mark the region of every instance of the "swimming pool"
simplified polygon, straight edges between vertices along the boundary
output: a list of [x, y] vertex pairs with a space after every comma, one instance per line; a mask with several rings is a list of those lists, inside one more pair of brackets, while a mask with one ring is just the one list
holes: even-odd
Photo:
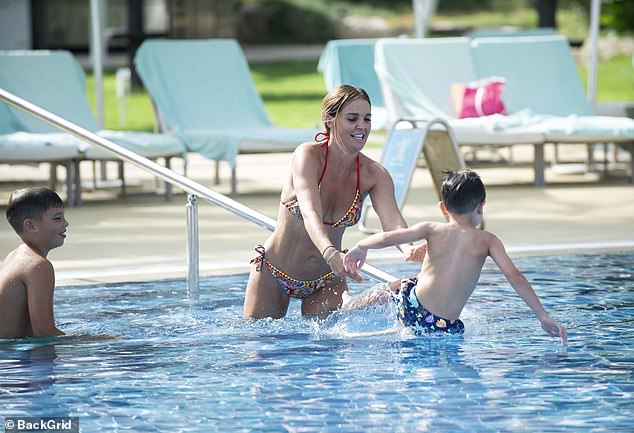
[[[56, 295], [56, 316], [59, 326], [72, 337], [0, 342], [0, 407], [2, 416], [77, 416], [82, 432], [165, 432], [326, 431], [349, 432], [475, 432], [522, 431], [619, 432], [634, 431], [634, 252], [519, 258], [516, 262], [533, 284], [550, 314], [570, 328], [569, 346], [565, 348], [544, 333], [536, 320], [492, 264], [487, 263], [478, 288], [461, 316], [467, 328], [465, 336], [437, 337], [414, 337], [405, 333], [357, 338], [354, 333], [387, 329], [394, 324], [389, 306], [380, 306], [318, 322], [300, 317], [297, 302], [293, 304], [288, 318], [280, 320], [243, 321], [241, 313], [246, 274], [202, 279], [199, 303], [187, 302], [185, 280], [62, 288]], [[413, 274], [416, 265], [402, 264], [383, 267], [396, 275]], [[355, 293], [373, 285], [369, 283], [352, 288]], [[119, 336], [104, 340], [100, 335]]]

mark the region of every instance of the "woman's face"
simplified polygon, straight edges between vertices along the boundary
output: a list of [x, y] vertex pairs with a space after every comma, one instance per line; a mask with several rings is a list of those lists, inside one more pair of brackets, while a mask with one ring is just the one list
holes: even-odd
[[338, 114], [335, 120], [334, 137], [340, 144], [358, 151], [364, 147], [371, 129], [371, 108], [369, 103], [363, 99], [357, 99], [344, 106]]

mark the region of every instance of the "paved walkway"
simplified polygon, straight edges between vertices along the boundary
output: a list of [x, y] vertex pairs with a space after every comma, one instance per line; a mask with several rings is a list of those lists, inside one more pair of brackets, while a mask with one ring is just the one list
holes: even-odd
[[[634, 188], [624, 173], [605, 179], [599, 179], [598, 175], [557, 174], [551, 168], [546, 171], [547, 186], [543, 189], [532, 187], [532, 168], [521, 161], [530, 159], [532, 149], [518, 146], [514, 152], [517, 165], [513, 167], [476, 167], [487, 185], [486, 226], [503, 240], [513, 255], [568, 251], [634, 248]], [[156, 190], [156, 182], [135, 167], [127, 166], [129, 194], [120, 198], [118, 188], [114, 186], [84, 193], [83, 207], [66, 209], [70, 224], [65, 246], [51, 252], [50, 257], [57, 271], [58, 283], [65, 284], [101, 281], [132, 281], [170, 277], [184, 277], [186, 273], [185, 195], [181, 192], [168, 204]], [[211, 204], [202, 201], [199, 206], [201, 275], [228, 272], [246, 272], [255, 244], [263, 242], [268, 234], [265, 230], [241, 219]], [[242, 155], [238, 157], [239, 202], [276, 219], [280, 194], [290, 154], [265, 155]], [[410, 223], [425, 219], [441, 220], [430, 178], [425, 168], [418, 168], [403, 213]], [[0, 201], [2, 214], [9, 194], [16, 187], [47, 183], [48, 167], [10, 166], [0, 164]], [[196, 181], [228, 194], [229, 167], [223, 165], [221, 173], [224, 182], [216, 188], [212, 184], [214, 163], [196, 155], [190, 155], [189, 174]], [[18, 238], [3, 221], [0, 225], [0, 254], [3, 258], [17, 244]], [[370, 263], [399, 259], [394, 251], [386, 250], [372, 254]], [[365, 235], [352, 227], [344, 236], [344, 245], [351, 245]], [[584, 147], [567, 146], [563, 150], [562, 157], [584, 155]], [[91, 183], [90, 162], [82, 166], [84, 183]], [[367, 152], [377, 159], [381, 150], [374, 148]], [[115, 166], [111, 165], [109, 179], [115, 178]], [[370, 218], [369, 225], [376, 226], [376, 219]], [[176, 162], [174, 169], [181, 171], [183, 167]]]

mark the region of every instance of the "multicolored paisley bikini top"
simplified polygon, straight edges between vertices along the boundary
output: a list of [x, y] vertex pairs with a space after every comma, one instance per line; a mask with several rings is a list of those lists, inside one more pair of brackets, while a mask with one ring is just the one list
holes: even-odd
[[[353, 201], [347, 212], [336, 222], [328, 222], [324, 221], [324, 224], [333, 227], [349, 227], [353, 226], [359, 222], [363, 205], [363, 197], [361, 197], [359, 184], [360, 178], [360, 165], [359, 156], [357, 156], [357, 178], [356, 193]], [[326, 148], [326, 159], [323, 170], [318, 182], [319, 187], [327, 169], [328, 155], [328, 145], [327, 147], [328, 138], [327, 134], [320, 133], [314, 138]], [[288, 212], [301, 219], [302, 217], [297, 197], [282, 204], [290, 211]], [[323, 135], [326, 137], [321, 140], [317, 140], [318, 135]]]

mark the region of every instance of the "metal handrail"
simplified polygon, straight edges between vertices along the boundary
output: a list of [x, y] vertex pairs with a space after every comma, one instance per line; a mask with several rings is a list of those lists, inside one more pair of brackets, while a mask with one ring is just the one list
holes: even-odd
[[[232, 199], [152, 161], [102, 137], [82, 127], [54, 114], [11, 93], [0, 87], [0, 100], [9, 104], [31, 115], [84, 141], [106, 150], [123, 160], [133, 164], [141, 169], [154, 175], [171, 184], [181, 188], [190, 194], [194, 194], [244, 219], [271, 231], [275, 229], [277, 221]], [[361, 270], [366, 274], [381, 281], [386, 282], [397, 280], [397, 277], [366, 263]], [[188, 252], [188, 257], [196, 257], [195, 264], [191, 259], [188, 277], [188, 281], [198, 276], [198, 263], [197, 238], [195, 244], [196, 251]], [[198, 289], [190, 287], [190, 291]], [[193, 246], [194, 242], [187, 242]]]

